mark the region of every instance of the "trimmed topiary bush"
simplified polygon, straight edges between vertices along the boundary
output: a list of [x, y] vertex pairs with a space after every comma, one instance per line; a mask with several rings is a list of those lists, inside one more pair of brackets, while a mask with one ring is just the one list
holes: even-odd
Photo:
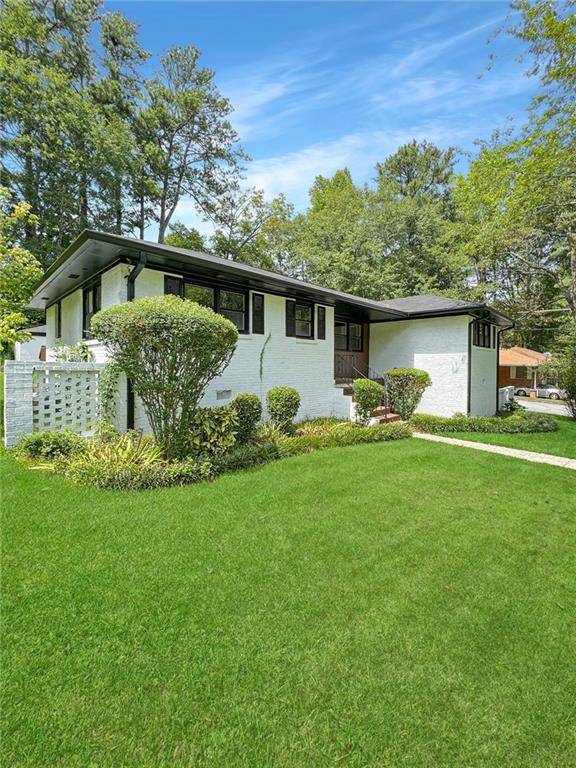
[[199, 403], [210, 381], [222, 373], [230, 361], [237, 343], [238, 331], [231, 321], [207, 308], [175, 296], [168, 295], [159, 297], [149, 297], [116, 305], [99, 312], [92, 318], [91, 329], [94, 336], [103, 342], [115, 362], [131, 381], [135, 393], [140, 397], [157, 442], [162, 446], [166, 458], [178, 457], [186, 454], [190, 425]]
[[256, 394], [250, 393], [243, 393], [236, 396], [232, 401], [231, 406], [235, 408], [237, 416], [236, 441], [240, 444], [244, 444], [249, 442], [255, 438], [257, 430], [262, 414], [262, 405], [260, 399]]
[[459, 432], [498, 433], [532, 433], [556, 431], [558, 427], [556, 420], [547, 414], [522, 412], [507, 416], [484, 417], [459, 415], [448, 417], [420, 414], [413, 416], [410, 423], [415, 430], [437, 434]]
[[390, 408], [404, 420], [410, 420], [421, 400], [424, 391], [431, 383], [430, 376], [426, 371], [414, 368], [395, 368], [383, 373], [383, 377], [385, 382], [388, 404]]
[[356, 405], [356, 416], [358, 421], [363, 424], [367, 425], [375, 408], [381, 405], [384, 392], [383, 386], [377, 382], [366, 378], [360, 378], [353, 381], [353, 388], [354, 398]]
[[300, 395], [296, 389], [288, 386], [276, 386], [269, 390], [267, 394], [267, 409], [272, 423], [282, 431], [288, 433], [292, 430], [294, 421], [300, 406]]
[[22, 438], [16, 449], [19, 454], [28, 458], [51, 460], [72, 456], [84, 452], [88, 444], [86, 440], [76, 433], [69, 430], [58, 432], [35, 432]]

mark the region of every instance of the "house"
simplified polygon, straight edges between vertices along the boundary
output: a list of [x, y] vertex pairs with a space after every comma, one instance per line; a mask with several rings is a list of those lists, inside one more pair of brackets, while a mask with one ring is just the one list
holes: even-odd
[[18, 342], [14, 343], [14, 357], [16, 361], [27, 360], [40, 360], [44, 358], [46, 346], [46, 324], [23, 329], [32, 336], [28, 341]]
[[538, 365], [548, 359], [546, 355], [526, 348], [516, 346], [509, 348], [503, 348], [500, 352], [498, 378], [500, 387], [512, 386], [516, 389], [520, 388], [533, 389], [541, 383], [538, 373]]
[[[240, 392], [254, 392], [263, 398], [269, 389], [278, 384], [295, 386], [301, 395], [300, 417], [350, 416], [351, 400], [342, 385], [359, 376], [378, 377], [386, 369], [408, 366], [428, 370], [433, 383], [423, 395], [419, 411], [447, 416], [456, 413], [493, 414], [497, 407], [499, 332], [512, 326], [508, 318], [482, 304], [434, 296], [417, 296], [386, 301], [370, 300], [315, 285], [241, 263], [175, 247], [88, 230], [83, 232], [48, 270], [31, 300], [31, 307], [46, 310], [48, 360], [56, 342], [73, 345], [84, 339], [98, 361], [106, 360], [106, 350], [90, 333], [90, 320], [97, 311], [115, 304], [151, 295], [174, 294], [207, 305], [229, 318], [239, 329], [239, 343], [229, 366], [209, 387], [203, 402], [207, 405], [222, 404]], [[147, 424], [140, 402], [133, 396], [127, 382], [124, 412], [127, 427], [146, 428]]]

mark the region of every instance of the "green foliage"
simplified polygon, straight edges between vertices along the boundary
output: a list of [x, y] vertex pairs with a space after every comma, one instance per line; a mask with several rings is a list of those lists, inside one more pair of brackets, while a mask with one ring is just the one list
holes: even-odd
[[438, 434], [456, 432], [507, 433], [527, 433], [552, 432], [558, 430], [558, 424], [554, 418], [546, 414], [522, 412], [506, 416], [485, 417], [457, 415], [450, 417], [435, 416], [426, 414], [414, 415], [409, 422], [416, 431], [428, 432]]
[[561, 337], [559, 343], [559, 349], [554, 358], [556, 365], [556, 374], [559, 386], [565, 391], [565, 401], [568, 409], [573, 418], [576, 419], [576, 322], [570, 323], [567, 330]]
[[330, 429], [339, 425], [345, 424], [349, 424], [349, 420], [335, 417], [320, 417], [318, 418], [310, 419], [305, 421], [299, 422], [294, 431], [295, 436], [324, 434]]
[[236, 443], [236, 433], [239, 421], [236, 408], [232, 405], [213, 408], [200, 408], [196, 410], [191, 421], [188, 442], [188, 449], [192, 454], [213, 457], [223, 456]]
[[255, 437], [262, 414], [262, 405], [260, 399], [256, 394], [248, 393], [241, 393], [234, 398], [231, 404], [236, 410], [237, 418], [237, 422], [236, 439], [238, 443], [246, 443], [251, 441]]
[[270, 389], [267, 394], [267, 410], [273, 424], [285, 433], [292, 431], [293, 422], [296, 416], [300, 406], [300, 395], [296, 389], [288, 386], [277, 386]]
[[277, 444], [282, 457], [306, 453], [325, 448], [340, 447], [367, 443], [391, 441], [410, 437], [412, 433], [411, 429], [407, 424], [396, 423], [368, 426], [363, 426], [349, 422], [332, 425], [320, 433], [281, 437]]
[[117, 414], [117, 400], [119, 379], [121, 372], [120, 367], [116, 361], [110, 360], [100, 373], [99, 380], [99, 416], [100, 428], [104, 430], [108, 430], [113, 427]]
[[164, 242], [169, 245], [194, 251], [202, 252], [206, 251], [206, 245], [202, 236], [195, 228], [190, 228], [180, 222], [175, 222], [170, 225], [168, 233], [165, 238]]
[[23, 313], [35, 286], [41, 278], [42, 270], [40, 263], [30, 252], [17, 244], [22, 230], [36, 222], [36, 217], [32, 214], [30, 205], [25, 203], [9, 205], [7, 191], [0, 187], [0, 344], [10, 345], [17, 341], [28, 341], [31, 335], [22, 330], [27, 323], [27, 318]]
[[35, 432], [22, 438], [16, 449], [17, 453], [27, 458], [51, 460], [77, 455], [85, 452], [89, 443], [79, 435], [71, 431], [63, 431], [61, 432]]
[[396, 414], [405, 420], [410, 419], [421, 400], [424, 391], [432, 383], [429, 374], [425, 371], [413, 368], [397, 368], [384, 372], [384, 376], [388, 404]]
[[169, 459], [186, 454], [190, 427], [199, 403], [210, 381], [224, 371], [235, 349], [238, 336], [237, 329], [229, 320], [207, 308], [172, 296], [146, 298], [113, 306], [96, 314], [92, 320], [91, 330], [106, 346], [118, 366], [132, 382], [135, 393], [140, 397], [156, 439]]
[[501, 413], [508, 414], [526, 410], [525, 409], [524, 406], [515, 399], [512, 399], [505, 402], [503, 406], [500, 410]]
[[264, 441], [258, 442], [241, 444], [236, 446], [217, 461], [217, 468], [219, 473], [224, 473], [233, 472], [268, 463], [279, 458], [280, 454], [276, 441]]
[[60, 343], [55, 343], [55, 348], [56, 360], [60, 362], [92, 362], [95, 357], [85, 341], [80, 341], [75, 345], [67, 345]]
[[377, 406], [381, 405], [384, 393], [384, 389], [382, 385], [375, 381], [369, 379], [361, 378], [353, 381], [353, 388], [354, 398], [356, 405], [356, 415], [358, 420], [364, 425], [368, 424], [372, 413]]

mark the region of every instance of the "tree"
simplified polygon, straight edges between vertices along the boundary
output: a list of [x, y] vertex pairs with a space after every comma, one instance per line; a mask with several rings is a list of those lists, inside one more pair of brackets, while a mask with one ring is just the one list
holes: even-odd
[[161, 68], [155, 77], [145, 83], [144, 104], [136, 120], [136, 128], [139, 141], [144, 150], [142, 172], [149, 185], [147, 194], [151, 192], [155, 220], [158, 224], [158, 242], [164, 242], [171, 219], [179, 202], [184, 195], [189, 195], [202, 213], [212, 210], [217, 199], [235, 185], [239, 171], [239, 162], [244, 156], [236, 145], [238, 137], [227, 118], [232, 110], [229, 101], [220, 95], [215, 85], [213, 71], [199, 67], [200, 52], [191, 46], [182, 48], [171, 48], [161, 59]]
[[35, 287], [42, 275], [41, 265], [31, 253], [17, 244], [23, 229], [31, 223], [35, 224], [34, 217], [28, 204], [21, 203], [14, 206], [7, 206], [7, 191], [0, 190], [1, 195], [0, 216], [0, 345], [10, 345], [17, 341], [27, 341], [31, 336], [22, 330], [28, 321], [23, 312]]
[[92, 318], [91, 329], [94, 335], [104, 343], [118, 367], [131, 381], [135, 392], [141, 399], [154, 435], [169, 460], [184, 455], [189, 445], [189, 434], [196, 411], [210, 381], [223, 372], [230, 361], [236, 347], [238, 332], [233, 323], [210, 309], [174, 296], [145, 298], [113, 306], [98, 313]]
[[179, 222], [175, 222], [170, 225], [168, 234], [165, 239], [166, 244], [195, 251], [202, 252], [206, 250], [206, 245], [202, 236], [199, 231], [194, 228], [190, 228]]

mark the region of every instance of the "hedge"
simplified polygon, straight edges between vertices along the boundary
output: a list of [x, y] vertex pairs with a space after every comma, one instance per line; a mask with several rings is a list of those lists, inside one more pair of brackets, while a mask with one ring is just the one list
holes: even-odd
[[410, 421], [411, 426], [417, 431], [439, 434], [443, 433], [466, 432], [491, 433], [527, 433], [550, 432], [557, 430], [558, 425], [555, 419], [549, 415], [536, 413], [516, 414], [509, 416], [499, 416], [489, 417], [457, 415], [450, 417], [446, 417], [423, 414], [414, 415]]

